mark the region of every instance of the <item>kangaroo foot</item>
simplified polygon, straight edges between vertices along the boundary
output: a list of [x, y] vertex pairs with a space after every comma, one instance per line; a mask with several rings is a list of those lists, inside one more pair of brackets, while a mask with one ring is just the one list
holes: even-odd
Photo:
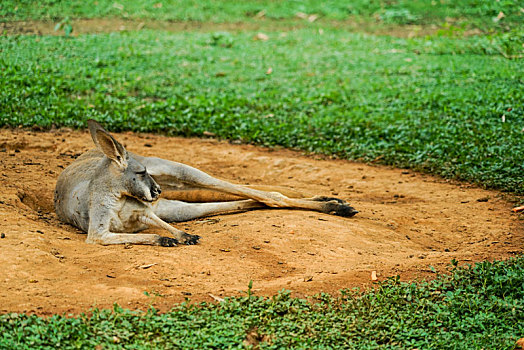
[[320, 211], [328, 214], [340, 216], [345, 217], [351, 217], [357, 214], [359, 212], [355, 208], [351, 207], [348, 203], [340, 199], [332, 197], [323, 196], [313, 197], [313, 201], [325, 202]]

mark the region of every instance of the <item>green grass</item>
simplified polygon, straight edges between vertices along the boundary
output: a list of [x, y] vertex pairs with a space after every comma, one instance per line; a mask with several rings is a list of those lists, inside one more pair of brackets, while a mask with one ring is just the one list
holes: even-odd
[[220, 304], [177, 305], [169, 312], [162, 314], [150, 309], [147, 313], [134, 312], [115, 306], [113, 310], [94, 311], [89, 315], [70, 317], [56, 315], [50, 318], [13, 314], [0, 315], [0, 349], [73, 349], [78, 348], [135, 349], [172, 348], [197, 349], [241, 349], [249, 333], [252, 345], [258, 343], [260, 349], [294, 348], [299, 349], [416, 349], [514, 349], [515, 342], [524, 335], [524, 257], [502, 262], [484, 262], [472, 266], [452, 269], [449, 275], [441, 275], [431, 282], [405, 283], [392, 278], [365, 293], [354, 290], [343, 291], [340, 297], [320, 295], [309, 301], [290, 297], [286, 291], [271, 298], [256, 297], [248, 294], [244, 297], [230, 298]]
[[13, 36], [0, 38], [0, 125], [19, 126], [70, 126], [84, 128], [87, 118], [97, 119], [114, 131], [126, 130], [160, 132], [174, 135], [199, 136], [209, 131], [219, 137], [270, 146], [278, 145], [365, 161], [373, 161], [430, 172], [520, 194], [524, 194], [524, 149], [522, 145], [524, 122], [524, 66], [521, 60], [509, 60], [503, 57], [519, 54], [524, 33], [517, 31], [488, 37], [452, 38], [441, 36], [413, 39], [369, 36], [333, 29], [318, 30], [306, 28], [285, 33], [268, 32], [269, 41], [252, 40], [256, 33], [170, 33], [150, 31], [87, 35], [69, 39], [61, 37]]
[[[330, 0], [326, 1], [304, 0], [277, 1], [269, 0], [234, 1], [216, 0], [165, 0], [151, 1], [147, 0], [121, 1], [108, 0], [88, 1], [43, 0], [38, 2], [26, 0], [3, 0], [0, 5], [0, 16], [3, 20], [42, 19], [58, 20], [68, 16], [78, 18], [117, 17], [186, 21], [237, 22], [251, 20], [262, 11], [265, 17], [271, 19], [286, 19], [295, 18], [297, 13], [316, 14], [322, 18], [334, 20], [358, 19], [376, 20], [387, 23], [412, 24], [444, 23], [450, 20], [470, 26], [486, 29], [503, 29], [523, 23], [524, 15], [521, 11], [523, 5], [521, 1], [513, 0], [463, 0], [459, 1], [441, 0], [402, 0], [394, 1], [376, 0], [372, 1], [362, 0], [347, 1], [343, 0]], [[497, 22], [493, 20], [502, 11], [506, 16]]]

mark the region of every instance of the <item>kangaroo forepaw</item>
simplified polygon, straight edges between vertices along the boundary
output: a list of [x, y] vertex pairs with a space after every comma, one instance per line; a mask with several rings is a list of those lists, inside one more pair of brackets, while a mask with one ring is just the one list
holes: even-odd
[[340, 199], [332, 197], [320, 196], [314, 198], [315, 201], [326, 202], [323, 206], [321, 211], [328, 214], [340, 216], [345, 217], [351, 217], [358, 213], [358, 211], [352, 207], [346, 202]]
[[173, 238], [167, 237], [160, 237], [159, 244], [164, 247], [173, 247], [177, 246], [178, 242], [178, 240]]
[[197, 235], [184, 234], [181, 238], [180, 241], [180, 243], [187, 245], [193, 245], [197, 244], [201, 237]]

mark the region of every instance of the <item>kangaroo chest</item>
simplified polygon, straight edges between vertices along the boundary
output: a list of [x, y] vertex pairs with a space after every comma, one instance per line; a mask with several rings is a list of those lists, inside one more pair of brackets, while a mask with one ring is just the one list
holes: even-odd
[[122, 197], [116, 204], [113, 210], [114, 214], [111, 219], [110, 224], [110, 232], [138, 232], [147, 229], [148, 225], [140, 221], [140, 217], [148, 210], [150, 210], [148, 206], [134, 198], [130, 197]]

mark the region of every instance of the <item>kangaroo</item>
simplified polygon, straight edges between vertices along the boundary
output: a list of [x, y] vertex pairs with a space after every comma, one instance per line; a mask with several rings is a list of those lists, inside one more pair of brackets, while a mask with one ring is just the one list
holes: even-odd
[[[309, 198], [291, 198], [279, 192], [269, 192], [243, 185], [233, 184], [213, 177], [191, 166], [155, 157], [145, 157], [129, 152], [95, 120], [88, 120], [88, 127], [96, 148], [85, 153], [79, 157], [61, 173], [58, 179], [54, 195], [54, 206], [59, 219], [76, 227], [87, 233], [86, 242], [105, 245], [130, 243], [173, 247], [179, 244], [194, 245], [200, 240], [201, 236], [188, 234], [170, 225], [169, 222], [179, 222], [213, 214], [258, 208], [293, 208], [317, 211], [350, 218], [359, 212], [340, 199], [321, 196]], [[208, 192], [219, 193], [224, 201], [218, 202], [192, 203], [160, 197], [162, 190], [173, 191], [183, 193], [186, 198], [188, 192], [192, 191], [197, 194]], [[166, 237], [154, 234], [137, 233], [151, 227], [160, 227], [171, 233], [172, 237]], [[199, 199], [191, 196], [194, 201]]]

